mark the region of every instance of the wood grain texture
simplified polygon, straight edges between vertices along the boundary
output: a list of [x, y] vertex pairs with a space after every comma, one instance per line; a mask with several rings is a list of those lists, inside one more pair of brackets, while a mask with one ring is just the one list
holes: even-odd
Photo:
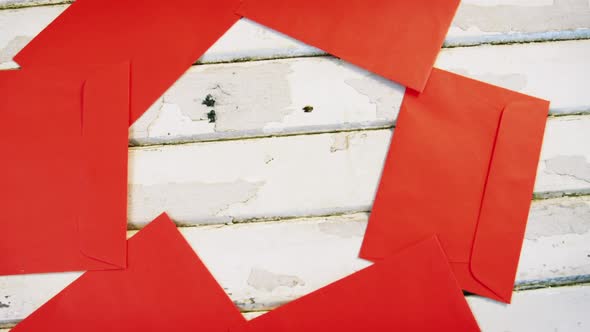
[[[357, 213], [348, 215], [258, 223], [180, 228], [182, 233], [240, 309], [248, 311], [270, 309], [303, 295], [367, 266], [368, 262], [357, 258], [367, 220], [367, 213]], [[536, 287], [568, 284], [590, 280], [590, 263], [588, 243], [590, 243], [590, 196], [585, 197], [552, 199], [533, 202], [517, 277], [517, 289], [526, 288], [528, 284]], [[0, 308], [0, 323], [8, 323], [20, 320], [55, 294], [77, 277], [78, 273], [53, 274], [0, 277], [0, 301], [8, 303], [6, 307]]]
[[[391, 138], [391, 129], [375, 130], [241, 140], [130, 148], [129, 200], [128, 219], [132, 225], [141, 226], [166, 210], [179, 223], [190, 224], [240, 222], [255, 219], [326, 215], [370, 210]], [[534, 194], [539, 198], [590, 193], [590, 140], [590, 116], [553, 117], [548, 120]]]
[[[332, 57], [316, 57], [240, 63], [194, 66], [140, 119], [131, 127], [130, 140], [133, 145], [168, 144], [176, 143], [303, 133], [390, 127], [394, 125], [404, 93], [403, 87]], [[590, 113], [590, 95], [587, 88], [590, 83], [590, 41], [576, 41], [444, 49], [437, 62], [438, 67], [470, 77], [551, 101], [551, 114], [560, 115]], [[211, 123], [207, 114], [214, 109], [217, 122]], [[209, 107], [203, 103], [208, 96], [216, 102]], [[311, 112], [304, 112], [305, 107], [314, 107]]]
[[[590, 38], [590, 4], [585, 0], [556, 1], [546, 0], [464, 0], [461, 5], [445, 42], [446, 46], [478, 45], [484, 43], [505, 43]], [[241, 20], [200, 60], [204, 62], [212, 62], [304, 56], [323, 54], [322, 51], [260, 26], [247, 20]], [[53, 6], [35, 7], [0, 11], [0, 25], [3, 35], [0, 39], [0, 51], [12, 43], [8, 51], [0, 52], [0, 58], [12, 57], [23, 45], [21, 40], [32, 38], [56, 17], [66, 6]], [[34, 4], [60, 2], [56, 0], [0, 0], [0, 8], [23, 6]]]

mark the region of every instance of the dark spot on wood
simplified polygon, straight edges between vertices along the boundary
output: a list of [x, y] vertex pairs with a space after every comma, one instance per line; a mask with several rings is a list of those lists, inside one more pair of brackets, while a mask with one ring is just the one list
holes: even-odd
[[208, 94], [202, 102], [202, 104], [207, 106], [210, 107], [214, 107], [216, 102], [216, 101], [211, 94]]
[[303, 107], [303, 111], [306, 113], [309, 113], [313, 111], [314, 109], [314, 107], [309, 105], [305, 105], [307, 106]]
[[0, 302], [0, 308], [6, 308], [10, 307], [9, 304], [7, 304]]
[[209, 121], [209, 123], [215, 123], [216, 121], [216, 114], [215, 110], [211, 110], [211, 111], [207, 113], [207, 117]]

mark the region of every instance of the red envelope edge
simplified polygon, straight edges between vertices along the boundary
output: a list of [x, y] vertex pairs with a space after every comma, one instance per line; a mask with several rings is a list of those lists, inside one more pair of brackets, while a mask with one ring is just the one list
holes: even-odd
[[231, 329], [232, 332], [272, 331], [276, 332], [301, 331], [479, 331], [477, 323], [473, 316], [436, 237], [433, 237], [388, 257], [367, 268], [256, 318], [241, 326]]
[[137, 119], [219, 38], [241, 17], [234, 13], [240, 0], [209, 0], [205, 1], [185, 0], [176, 0], [172, 6], [168, 1], [152, 0], [136, 1], [132, 0], [78, 0], [71, 5], [13, 58], [23, 68], [35, 66], [62, 65], [70, 67], [85, 66], [89, 63], [102, 63], [106, 64], [132, 60], [131, 112], [129, 121], [130, 125]]
[[0, 89], [3, 93], [0, 104], [3, 120], [0, 124], [0, 150], [3, 154], [0, 176], [0, 206], [2, 213], [0, 220], [0, 233], [6, 236], [0, 243], [0, 275], [126, 268], [127, 155], [129, 100], [129, 63], [107, 66], [95, 66], [91, 74], [60, 68], [23, 69], [0, 72]]
[[436, 233], [459, 281], [464, 290], [505, 302], [510, 302], [531, 200], [549, 106], [549, 102], [440, 70], [435, 68], [423, 93], [406, 91], [361, 250], [360, 256], [375, 261], [382, 259], [390, 252], [402, 249]]
[[295, 1], [259, 0], [243, 0], [238, 13], [246, 17], [318, 48], [370, 71], [418, 91], [423, 90], [459, 4], [460, 0], [417, 0], [409, 1], [375, 0], [368, 2], [364, 0], [335, 1], [331, 0], [299, 0]]
[[91, 271], [84, 274], [15, 327], [11, 332], [38, 331], [46, 331], [54, 327], [62, 331], [90, 332], [119, 331], [188, 331], [227, 332], [228, 328], [246, 321], [167, 216], [163, 214], [148, 225], [128, 241], [128, 266], [127, 270], [103, 271]]

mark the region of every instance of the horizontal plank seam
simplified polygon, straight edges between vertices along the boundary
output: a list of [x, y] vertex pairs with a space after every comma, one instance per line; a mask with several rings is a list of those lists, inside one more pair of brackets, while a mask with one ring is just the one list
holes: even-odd
[[277, 133], [254, 135], [239, 137], [225, 137], [188, 141], [179, 141], [138, 144], [133, 143], [131, 138], [128, 146], [133, 149], [152, 148], [168, 146], [177, 146], [193, 144], [199, 144], [217, 142], [235, 141], [278, 138], [298, 136], [307, 136], [316, 135], [333, 134], [347, 132], [355, 132], [378, 131], [383, 130], [392, 129], [396, 126], [387, 124], [389, 125], [370, 127], [348, 128], [337, 129], [321, 130], [310, 132]]
[[[377, 131], [391, 129], [395, 129], [395, 123], [386, 125], [361, 127], [355, 128], [347, 128], [337, 129], [321, 130], [310, 132], [275, 133], [267, 134], [253, 135], [241, 137], [225, 137], [186, 141], [176, 141], [152, 143], [138, 143], [132, 142], [136, 139], [131, 138], [129, 142], [129, 147], [134, 150], [145, 149], [169, 146], [179, 146], [191, 144], [202, 144], [216, 142], [220, 142], [244, 140], [265, 139], [284, 137], [305, 136], [332, 134], [347, 132], [356, 132]], [[560, 118], [586, 116], [590, 115], [590, 107], [587, 111], [581, 111], [570, 114], [557, 113], [548, 115], [548, 119], [553, 118]]]
[[571, 276], [551, 278], [547, 279], [529, 280], [518, 281], [515, 285], [515, 290], [517, 291], [536, 290], [534, 289], [552, 288], [572, 286], [583, 284], [590, 284], [590, 274]]
[[[311, 215], [300, 215], [260, 218], [262, 217], [252, 218], [234, 219], [232, 222], [220, 224], [193, 223], [179, 222], [175, 222], [176, 226], [180, 228], [201, 228], [205, 227], [212, 228], [217, 228], [230, 227], [238, 225], [254, 224], [285, 223], [305, 219], [321, 219], [343, 217], [350, 217], [361, 214], [368, 215], [372, 212], [369, 208], [366, 210], [352, 210], [335, 213]], [[573, 198], [584, 197], [590, 200], [590, 194], [583, 195], [581, 194], [573, 194], [556, 197], [542, 198], [534, 198], [531, 202], [538, 202], [558, 198]], [[130, 231], [137, 231], [144, 227], [129, 222], [127, 228]], [[361, 223], [365, 221], [357, 221]], [[590, 275], [588, 280], [590, 282]]]
[[71, 4], [75, 1], [73, 0], [64, 0], [64, 1], [49, 3], [27, 3], [21, 4], [19, 3], [3, 5], [0, 5], [0, 11], [5, 10], [23, 9], [27, 8], [40, 7], [57, 6], [62, 5]]
[[[579, 29], [560, 30], [533, 32], [503, 32], [496, 34], [477, 36], [459, 36], [447, 38], [441, 47], [443, 48], [471, 47], [485, 45], [500, 45], [523, 44], [561, 41], [582, 40], [590, 39], [590, 28], [577, 28]], [[23, 9], [36, 7], [57, 6], [62, 6], [75, 2], [71, 0], [65, 0], [53, 3], [42, 3], [38, 4], [32, 3], [0, 5], [0, 11], [5, 10]], [[255, 61], [263, 60], [292, 58], [292, 56], [282, 56], [280, 57], [270, 57], [266, 58], [262, 57], [246, 57], [228, 61], [211, 62], [206, 63], [225, 63]], [[317, 56], [326, 55], [327, 53], [322, 52], [318, 53], [311, 53], [306, 56]]]

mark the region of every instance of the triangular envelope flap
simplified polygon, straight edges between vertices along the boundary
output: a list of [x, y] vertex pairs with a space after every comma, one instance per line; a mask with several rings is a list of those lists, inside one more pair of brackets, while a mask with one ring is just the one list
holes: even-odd
[[82, 130], [80, 188], [81, 202], [78, 225], [81, 251], [87, 256], [117, 268], [124, 268], [126, 264], [126, 226], [128, 135], [130, 72], [130, 63], [122, 63], [116, 65], [100, 67], [85, 82], [83, 92]]
[[[471, 270], [475, 278], [495, 293], [505, 301], [510, 302], [534, 186], [549, 105], [547, 101], [530, 97], [528, 101], [511, 102], [503, 110], [490, 166], [472, 251]], [[502, 247], [501, 254], [498, 253], [497, 247]]]
[[246, 324], [231, 330], [233, 332], [256, 332], [271, 331], [275, 332], [316, 331], [479, 331], [477, 324], [453, 275], [441, 246], [436, 237], [431, 237], [401, 251], [395, 253], [365, 269], [359, 271], [250, 321]]
[[129, 254], [129, 264], [126, 270], [90, 271], [85, 273], [17, 325], [11, 331], [16, 332], [52, 330], [51, 326], [63, 332], [70, 332], [187, 331], [227, 332], [229, 327], [243, 324], [245, 320], [233, 303], [169, 218], [164, 213], [128, 240]]

